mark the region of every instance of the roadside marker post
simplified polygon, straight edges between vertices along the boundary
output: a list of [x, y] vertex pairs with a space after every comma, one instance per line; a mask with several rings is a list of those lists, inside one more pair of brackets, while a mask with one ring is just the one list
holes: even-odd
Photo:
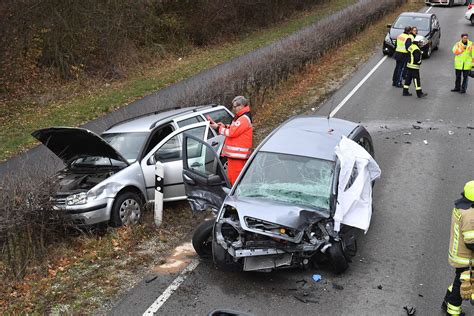
[[154, 221], [156, 226], [159, 227], [162, 222], [163, 205], [164, 183], [164, 168], [162, 163], [158, 161], [155, 165], [155, 188], [154, 211]]

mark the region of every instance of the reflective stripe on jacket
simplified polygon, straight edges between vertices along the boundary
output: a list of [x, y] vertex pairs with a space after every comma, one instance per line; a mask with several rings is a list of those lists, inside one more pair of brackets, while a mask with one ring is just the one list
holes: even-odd
[[221, 155], [231, 158], [238, 159], [248, 159], [251, 154], [253, 129], [249, 106], [246, 106], [236, 114], [229, 127], [219, 126], [219, 134], [226, 136]]
[[407, 64], [407, 68], [416, 69], [420, 69], [420, 66], [422, 62], [422, 56], [420, 48], [417, 45], [413, 44], [408, 48], [408, 52], [410, 53], [410, 58]]
[[453, 47], [452, 51], [455, 56], [454, 61], [454, 66], [456, 70], [470, 70], [472, 69], [473, 47], [473, 43], [470, 41], [467, 42], [467, 45], [464, 45], [461, 40], [460, 42], [459, 40]]
[[396, 52], [403, 53], [408, 53], [408, 51], [406, 47], [406, 41], [410, 38], [411, 38], [409, 34], [403, 33], [402, 33], [397, 37], [396, 42]]
[[454, 207], [452, 214], [450, 239], [449, 254], [448, 260], [450, 265], [456, 268], [460, 268], [469, 267], [470, 260], [473, 259], [474, 252], [467, 248], [466, 244], [474, 244], [474, 208], [464, 209]]

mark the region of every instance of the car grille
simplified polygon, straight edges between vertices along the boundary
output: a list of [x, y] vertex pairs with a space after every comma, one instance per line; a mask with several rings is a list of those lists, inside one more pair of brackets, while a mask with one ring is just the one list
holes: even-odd
[[52, 196], [51, 200], [53, 204], [53, 205], [57, 206], [62, 207], [66, 206], [66, 199], [68, 195], [57, 195], [53, 197]]

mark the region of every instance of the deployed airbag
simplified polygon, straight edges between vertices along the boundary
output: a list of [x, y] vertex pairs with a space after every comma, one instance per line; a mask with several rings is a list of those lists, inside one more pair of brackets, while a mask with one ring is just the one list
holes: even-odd
[[372, 213], [372, 181], [380, 177], [381, 171], [377, 163], [367, 151], [361, 146], [355, 142], [343, 136], [341, 140], [336, 147], [335, 152], [340, 162], [341, 169], [339, 174], [338, 195], [338, 199], [334, 216], [335, 225], [334, 229], [339, 232], [341, 223], [350, 226], [363, 229], [366, 233], [369, 227]]

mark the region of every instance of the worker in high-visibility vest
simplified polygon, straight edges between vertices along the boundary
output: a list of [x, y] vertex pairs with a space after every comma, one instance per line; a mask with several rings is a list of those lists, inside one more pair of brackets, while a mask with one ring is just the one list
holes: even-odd
[[396, 65], [393, 74], [392, 81], [392, 85], [398, 87], [403, 87], [403, 83], [402, 81], [406, 75], [406, 66], [410, 56], [408, 49], [411, 45], [414, 37], [411, 33], [412, 27], [408, 26], [404, 28], [404, 32], [399, 35], [396, 40], [396, 48], [393, 57], [396, 61]]
[[246, 162], [251, 155], [253, 131], [252, 120], [248, 100], [242, 96], [236, 96], [232, 102], [232, 109], [235, 115], [229, 127], [221, 123], [212, 122], [210, 126], [218, 131], [218, 133], [225, 136], [225, 139], [221, 155], [227, 158], [227, 172], [230, 183], [233, 185], [237, 179]]
[[[453, 92], [466, 93], [468, 82], [469, 75], [472, 68], [473, 51], [474, 49], [473, 44], [468, 38], [468, 34], [461, 34], [461, 40], [454, 45], [452, 51], [455, 56], [454, 60], [455, 76], [456, 74], [455, 87], [451, 91]], [[462, 78], [462, 85], [461, 82], [461, 76]]]
[[442, 304], [442, 308], [446, 311], [447, 315], [464, 315], [461, 308], [463, 298], [472, 300], [472, 283], [471, 268], [474, 261], [474, 181], [470, 181], [465, 184], [461, 199], [455, 201], [451, 219], [450, 241], [448, 255], [449, 264], [456, 269], [453, 283], [449, 286]]
[[403, 96], [409, 96], [413, 95], [409, 92], [410, 85], [413, 80], [418, 98], [422, 98], [428, 95], [422, 91], [420, 73], [420, 69], [422, 61], [422, 53], [420, 48], [426, 40], [424, 37], [417, 35], [413, 41], [412, 45], [410, 46], [408, 50], [410, 54], [410, 59], [407, 65], [407, 73], [405, 81], [403, 88]]

